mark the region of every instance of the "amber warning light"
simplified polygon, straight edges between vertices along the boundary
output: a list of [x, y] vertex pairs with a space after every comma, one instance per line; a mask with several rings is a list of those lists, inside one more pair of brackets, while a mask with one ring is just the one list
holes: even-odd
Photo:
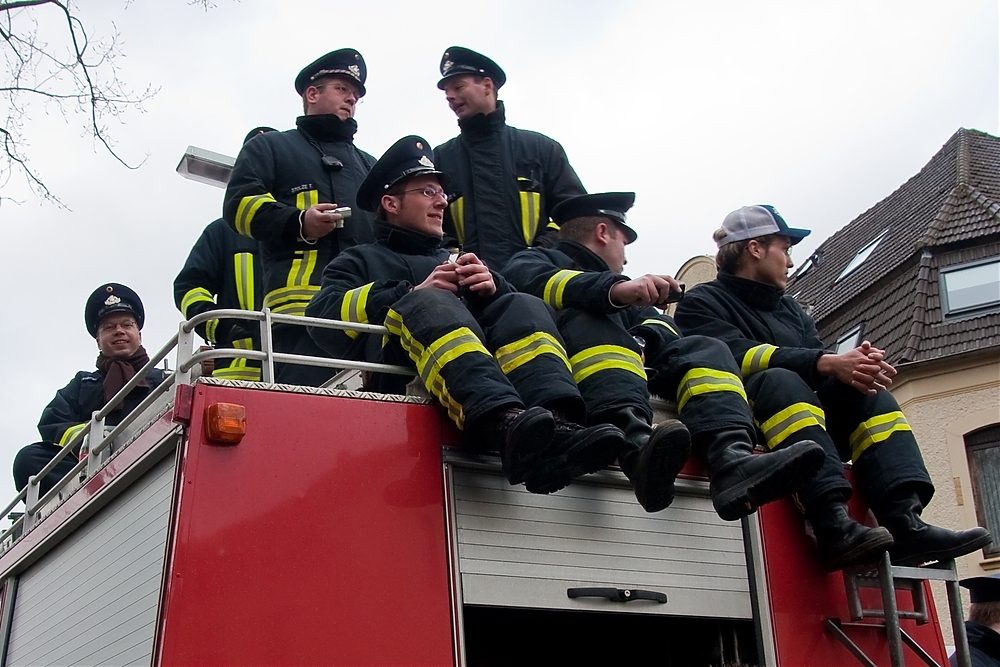
[[206, 436], [209, 441], [219, 444], [236, 444], [240, 442], [246, 433], [246, 424], [245, 409], [242, 405], [230, 403], [214, 403], [206, 407], [205, 425], [206, 429]]

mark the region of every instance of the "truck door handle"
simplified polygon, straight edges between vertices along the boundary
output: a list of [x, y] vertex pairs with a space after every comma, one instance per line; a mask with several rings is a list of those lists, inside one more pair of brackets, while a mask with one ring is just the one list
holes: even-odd
[[664, 593], [639, 589], [599, 588], [567, 588], [567, 596], [572, 599], [584, 597], [601, 597], [613, 602], [627, 603], [634, 600], [650, 600], [661, 604], [667, 602], [667, 597]]

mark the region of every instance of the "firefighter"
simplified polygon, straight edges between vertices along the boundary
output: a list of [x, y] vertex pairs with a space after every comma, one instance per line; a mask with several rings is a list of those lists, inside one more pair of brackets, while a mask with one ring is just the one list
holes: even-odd
[[[183, 267], [174, 282], [174, 302], [186, 320], [209, 310], [224, 309], [257, 310], [261, 308], [263, 271], [261, 263], [258, 242], [235, 232], [220, 218], [207, 226], [191, 250]], [[260, 350], [260, 330], [257, 322], [232, 319], [213, 319], [196, 327], [197, 334], [217, 348]], [[240, 358], [226, 359], [215, 359], [213, 377], [235, 380], [261, 381], [261, 365], [259, 361]], [[258, 135], [277, 131], [269, 127], [258, 127], [250, 131], [244, 140], [244, 145]]]
[[[318, 292], [323, 268], [337, 254], [347, 248], [373, 241], [370, 215], [356, 210], [355, 193], [375, 160], [354, 145], [356, 103], [365, 95], [366, 66], [361, 54], [353, 49], [341, 49], [328, 53], [302, 69], [295, 80], [295, 90], [302, 98], [304, 114], [296, 119], [296, 129], [258, 135], [245, 144], [234, 165], [224, 201], [223, 218], [238, 233], [259, 241], [264, 275], [263, 305], [275, 313], [302, 316], [310, 299]], [[316, 355], [320, 353], [302, 326], [281, 323], [273, 327], [273, 347], [276, 352]], [[333, 374], [329, 369], [280, 363], [275, 370], [277, 382], [319, 386]]]
[[437, 85], [445, 94], [449, 106], [459, 119], [460, 135], [434, 149], [435, 163], [450, 177], [449, 202], [445, 222], [445, 233], [467, 251], [475, 252], [490, 268], [501, 269], [515, 252], [544, 242], [555, 234], [548, 225], [552, 207], [569, 197], [586, 193], [560, 144], [545, 135], [512, 127], [506, 124], [504, 103], [496, 98], [506, 79], [505, 73], [493, 60], [472, 50], [456, 46], [445, 50], [440, 63], [441, 78]]
[[648, 275], [632, 280], [622, 274], [625, 263], [625, 247], [636, 240], [637, 234], [626, 222], [626, 213], [634, 204], [634, 192], [588, 194], [565, 200], [553, 209], [553, 219], [560, 227], [558, 244], [553, 249], [531, 248], [516, 254], [502, 272], [517, 289], [541, 297], [557, 311], [557, 323], [566, 345], [573, 371], [587, 405], [589, 423], [613, 423], [624, 431], [628, 445], [618, 457], [623, 471], [632, 480], [638, 500], [649, 512], [665, 508], [673, 498], [673, 481], [688, 456], [687, 447], [664, 453], [659, 477], [638, 484], [633, 469], [646, 444], [655, 442], [663, 425], [653, 429], [649, 392], [676, 399], [680, 418], [690, 431], [696, 449], [706, 460], [714, 506], [722, 519], [735, 520], [753, 512], [758, 506], [794, 492], [805, 483], [823, 462], [822, 447], [805, 442], [761, 456], [753, 455], [755, 431], [737, 365], [723, 343], [700, 336], [681, 337], [673, 320], [656, 309], [681, 295], [680, 285], [670, 276]]
[[[610, 425], [582, 428], [586, 408], [570, 372], [563, 344], [546, 305], [537, 298], [515, 292], [500, 275], [487, 268], [473, 252], [451, 259], [447, 250], [441, 249], [446, 177], [435, 166], [426, 140], [410, 135], [393, 144], [376, 164], [358, 192], [358, 205], [376, 213], [376, 244], [348, 249], [332, 261], [324, 272], [322, 289], [307, 308], [307, 315], [350, 322], [384, 324], [391, 334], [384, 338], [350, 331], [310, 328], [310, 333], [321, 347], [335, 357], [362, 359], [414, 366], [425, 387], [437, 399], [473, 447], [499, 450], [505, 475], [512, 485], [524, 481], [528, 491], [546, 493], [558, 490], [578, 476], [609, 465], [622, 442], [622, 432]], [[375, 374], [366, 387], [386, 393], [404, 393], [405, 377]]]
[[[960, 585], [970, 590], [969, 620], [965, 624], [971, 656], [971, 667], [1000, 667], [1000, 575], [967, 578], [961, 581]], [[958, 667], [957, 655], [952, 655], [950, 661], [951, 667]]]
[[[830, 571], [872, 560], [888, 549], [893, 564], [906, 565], [954, 558], [979, 549], [991, 541], [989, 533], [981, 528], [955, 532], [923, 523], [919, 515], [935, 491], [911, 429], [893, 396], [886, 390], [895, 372], [880, 350], [866, 341], [848, 353], [827, 353], [811, 317], [784, 291], [792, 263], [789, 252], [810, 231], [790, 228], [772, 206], [748, 206], [729, 214], [714, 236], [719, 248], [716, 261], [720, 271], [716, 280], [693, 288], [677, 308], [676, 319], [684, 333], [713, 336], [727, 343], [741, 370], [754, 416], [769, 449], [808, 439], [819, 442], [827, 453], [819, 474], [798, 495], [816, 536], [820, 558]], [[841, 461], [852, 460], [856, 479], [880, 526], [872, 529], [850, 518], [845, 502], [853, 494]]]
[[[86, 303], [85, 321], [88, 332], [95, 338], [99, 351], [96, 371], [80, 371], [64, 388], [59, 390], [43, 411], [38, 426], [42, 441], [23, 447], [14, 458], [13, 468], [15, 486], [19, 491], [28, 483], [29, 477], [36, 474], [87, 425], [94, 411], [100, 410], [150, 360], [141, 342], [141, 331], [144, 321], [143, 305], [138, 295], [128, 287], [117, 283], [108, 283], [96, 289]], [[105, 426], [115, 426], [135, 408], [164, 378], [163, 371], [153, 367], [146, 376], [105, 419]], [[40, 494], [44, 494], [77, 464], [77, 455], [67, 455], [40, 482]], [[73, 454], [80, 453], [77, 446]]]

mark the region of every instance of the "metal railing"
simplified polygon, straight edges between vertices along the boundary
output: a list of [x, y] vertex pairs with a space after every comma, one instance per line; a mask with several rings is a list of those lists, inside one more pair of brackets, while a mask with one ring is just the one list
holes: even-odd
[[[6, 516], [23, 501], [26, 509], [4, 535], [0, 553], [4, 553], [39, 522], [41, 511], [54, 501], [71, 482], [85, 472], [83, 480], [91, 478], [103, 465], [114, 442], [164, 394], [177, 384], [190, 384], [194, 377], [193, 369], [204, 361], [220, 358], [243, 358], [262, 361], [262, 385], [273, 384], [275, 363], [283, 363], [324, 367], [352, 371], [363, 371], [412, 376], [415, 372], [409, 367], [359, 361], [274, 352], [271, 328], [274, 324], [305, 326], [384, 335], [389, 332], [382, 326], [272, 313], [269, 309], [254, 311], [231, 309], [219, 309], [205, 312], [179, 324], [178, 333], [170, 338], [106, 405], [93, 413], [91, 419], [37, 474], [30, 477], [28, 483], [3, 510], [0, 517]], [[261, 351], [224, 348], [195, 351], [195, 328], [211, 319], [239, 319], [259, 322], [261, 337]], [[162, 361], [176, 348], [175, 372], [169, 374], [140, 403], [106, 434], [104, 421], [146, 377]], [[88, 453], [46, 493], [39, 498], [41, 480], [75, 449], [83, 444], [86, 438], [90, 441]]]

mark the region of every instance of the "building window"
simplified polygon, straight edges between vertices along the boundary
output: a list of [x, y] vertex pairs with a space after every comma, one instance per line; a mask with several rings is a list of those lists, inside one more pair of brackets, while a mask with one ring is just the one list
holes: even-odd
[[861, 326], [859, 325], [837, 339], [835, 353], [838, 354], [843, 354], [855, 348], [860, 344], [861, 332]]
[[854, 271], [863, 264], [874, 251], [889, 230], [887, 228], [872, 241], [858, 251], [854, 257], [843, 270], [834, 282], [838, 282]]
[[[995, 536], [1000, 535], [1000, 423], [968, 433], [964, 437], [978, 522]], [[987, 558], [1000, 556], [1000, 545], [995, 541], [982, 550]]]
[[995, 258], [990, 260], [941, 270], [941, 283], [942, 305], [946, 315], [968, 312], [1000, 306], [1000, 260]]

